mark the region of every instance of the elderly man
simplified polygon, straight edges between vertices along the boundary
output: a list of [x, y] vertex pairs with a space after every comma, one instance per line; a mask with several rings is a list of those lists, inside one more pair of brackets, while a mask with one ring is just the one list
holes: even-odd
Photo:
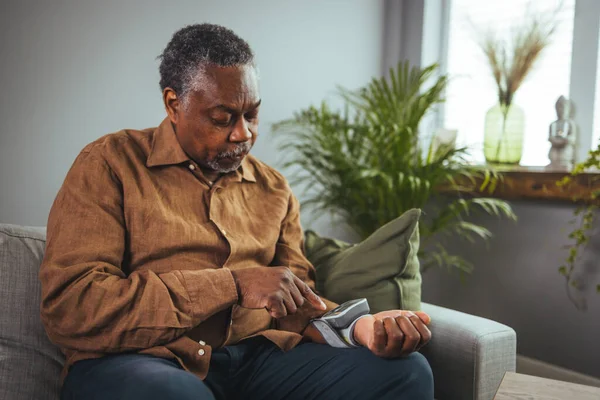
[[314, 294], [315, 270], [303, 254], [298, 202], [281, 174], [248, 154], [258, 135], [258, 119], [261, 102], [253, 53], [246, 42], [224, 27], [206, 24], [188, 26], [175, 33], [161, 56], [160, 84], [167, 117], [158, 128], [122, 131], [102, 137], [85, 147], [77, 157], [55, 200], [49, 217], [47, 249], [40, 273], [42, 285], [42, 317], [50, 339], [62, 348], [67, 359], [63, 375], [62, 399], [429, 399], [433, 398], [432, 370], [417, 350], [429, 341], [428, 315], [394, 310], [358, 318], [349, 333], [349, 349], [329, 346], [311, 321], [337, 305]]

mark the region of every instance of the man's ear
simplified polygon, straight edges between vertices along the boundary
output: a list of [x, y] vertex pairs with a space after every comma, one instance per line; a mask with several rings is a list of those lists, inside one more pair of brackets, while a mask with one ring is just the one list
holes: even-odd
[[167, 87], [163, 91], [163, 102], [165, 106], [166, 111], [171, 122], [176, 125], [179, 117], [182, 110], [182, 105], [180, 100], [175, 92], [172, 88]]

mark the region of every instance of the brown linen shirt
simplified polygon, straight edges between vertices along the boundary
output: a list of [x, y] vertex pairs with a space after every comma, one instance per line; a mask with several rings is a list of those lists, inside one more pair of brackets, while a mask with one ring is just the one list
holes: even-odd
[[[127, 130], [104, 136], [84, 148], [69, 171], [52, 207], [48, 221], [46, 250], [40, 273], [42, 288], [41, 316], [50, 339], [61, 347], [67, 358], [62, 378], [75, 361], [117, 353], [134, 352], [177, 359], [185, 369], [204, 379], [208, 371], [212, 348], [236, 343], [245, 338], [261, 334], [286, 351], [299, 343], [309, 319], [322, 313], [306, 304], [294, 316], [273, 320], [265, 309], [252, 310], [237, 306], [238, 296], [231, 270], [254, 267], [287, 266], [300, 278], [314, 288], [315, 270], [302, 251], [303, 234], [299, 220], [299, 205], [284, 177], [252, 156], [247, 156], [238, 170], [223, 176], [211, 186], [196, 163], [188, 157], [179, 144], [170, 121], [166, 118], [159, 127], [141, 131]], [[329, 310], [336, 304], [326, 301]]]

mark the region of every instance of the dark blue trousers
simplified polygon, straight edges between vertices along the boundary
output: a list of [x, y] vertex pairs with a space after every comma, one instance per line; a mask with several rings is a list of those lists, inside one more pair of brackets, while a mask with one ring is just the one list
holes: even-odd
[[405, 358], [389, 360], [377, 357], [365, 348], [351, 349], [339, 349], [315, 343], [303, 343], [288, 352], [283, 352], [265, 338], [258, 337], [213, 352], [208, 377], [203, 381], [182, 369], [176, 361], [163, 359], [147, 355], [129, 354], [113, 355], [98, 359], [79, 361], [72, 366], [64, 383], [61, 396], [61, 400], [93, 400], [97, 399], [124, 400], [188, 400], [238, 399], [242, 400], [265, 399], [299, 400], [318, 399], [330, 400], [341, 399], [380, 399], [433, 400], [433, 378], [429, 364], [421, 354], [415, 353]]

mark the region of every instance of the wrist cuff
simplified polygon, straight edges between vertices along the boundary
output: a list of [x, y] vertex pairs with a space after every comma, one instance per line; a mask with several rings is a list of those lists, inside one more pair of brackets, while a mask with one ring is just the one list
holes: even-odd
[[329, 311], [319, 318], [311, 320], [312, 325], [318, 330], [323, 338], [330, 346], [344, 348], [361, 347], [355, 340], [353, 336], [355, 324], [362, 316], [369, 315], [369, 308], [367, 299], [359, 299], [351, 300]]
[[340, 336], [352, 347], [361, 347], [361, 345], [355, 340], [354, 335], [354, 331], [356, 323], [362, 318], [369, 316], [371, 316], [371, 314], [367, 314], [359, 317], [354, 320], [349, 327], [342, 329], [339, 330]]

